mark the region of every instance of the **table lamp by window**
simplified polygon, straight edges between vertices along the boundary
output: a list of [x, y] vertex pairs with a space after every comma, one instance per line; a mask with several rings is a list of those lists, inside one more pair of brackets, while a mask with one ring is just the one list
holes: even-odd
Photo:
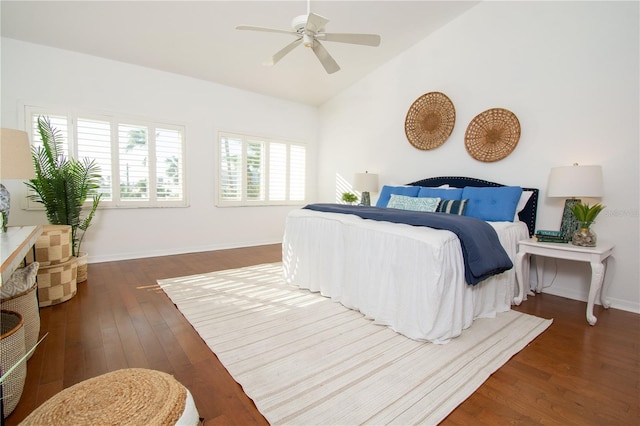
[[561, 197], [566, 198], [560, 230], [565, 238], [569, 240], [579, 225], [571, 211], [573, 206], [581, 201], [578, 197], [602, 197], [604, 193], [603, 186], [603, 178], [601, 166], [590, 165], [588, 166], [581, 166], [576, 163], [572, 166], [552, 167], [549, 178], [547, 192], [547, 196], [552, 197]]
[[[28, 136], [26, 132], [12, 129], [2, 128], [0, 134], [0, 179], [30, 179], [35, 177], [34, 168], [30, 150]], [[5, 186], [0, 183], [0, 211], [2, 218], [2, 232], [6, 232], [10, 210], [10, 195]]]
[[365, 206], [370, 206], [370, 192], [378, 192], [378, 175], [366, 172], [364, 173], [357, 173], [355, 176], [353, 185], [354, 189], [361, 192], [361, 204]]

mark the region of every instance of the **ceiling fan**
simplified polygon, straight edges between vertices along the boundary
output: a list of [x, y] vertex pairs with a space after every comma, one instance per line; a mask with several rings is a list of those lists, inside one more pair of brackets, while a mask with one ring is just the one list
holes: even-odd
[[325, 69], [327, 73], [331, 74], [341, 70], [339, 66], [320, 41], [327, 41], [370, 46], [378, 46], [380, 43], [380, 36], [373, 34], [331, 33], [324, 33], [324, 25], [330, 21], [326, 18], [311, 12], [310, 7], [310, 0], [307, 1], [307, 14], [298, 16], [293, 19], [291, 25], [293, 30], [282, 30], [256, 26], [240, 25], [235, 28], [239, 30], [247, 30], [265, 32], [271, 32], [289, 34], [297, 38], [296, 40], [287, 45], [266, 61], [263, 63], [266, 65], [274, 65], [290, 52], [296, 47], [301, 44], [312, 49], [315, 54]]

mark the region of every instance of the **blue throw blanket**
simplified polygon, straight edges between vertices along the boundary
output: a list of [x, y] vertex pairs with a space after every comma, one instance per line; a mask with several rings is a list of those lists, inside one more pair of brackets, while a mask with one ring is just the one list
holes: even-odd
[[317, 211], [357, 215], [365, 219], [369, 219], [427, 227], [443, 230], [448, 230], [456, 234], [460, 240], [464, 261], [466, 283], [473, 285], [477, 284], [490, 276], [499, 274], [512, 268], [513, 264], [502, 246], [493, 227], [484, 221], [475, 218], [444, 213], [429, 213], [378, 207], [354, 206], [335, 204], [310, 204], [303, 208]]

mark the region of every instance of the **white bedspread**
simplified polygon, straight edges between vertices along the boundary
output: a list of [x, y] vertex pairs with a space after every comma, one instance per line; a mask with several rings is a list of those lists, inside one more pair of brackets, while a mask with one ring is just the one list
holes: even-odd
[[[298, 209], [288, 214], [283, 242], [284, 279], [289, 283], [321, 294], [361, 312], [367, 317], [413, 339], [444, 343], [457, 336], [477, 318], [494, 316], [498, 313], [509, 310], [517, 288], [514, 268], [471, 287], [465, 283], [461, 247], [458, 239], [452, 232], [428, 228], [363, 219], [357, 216]], [[527, 226], [521, 222], [492, 222], [509, 257], [515, 259], [517, 241], [528, 237]]]

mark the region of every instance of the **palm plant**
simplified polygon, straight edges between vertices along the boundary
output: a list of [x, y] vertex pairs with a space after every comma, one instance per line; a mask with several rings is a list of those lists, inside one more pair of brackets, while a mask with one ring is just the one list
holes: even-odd
[[581, 227], [589, 228], [594, 221], [598, 215], [605, 207], [600, 204], [596, 204], [592, 206], [580, 202], [573, 205], [571, 210], [575, 217], [578, 222], [581, 222]]
[[[43, 204], [45, 208], [47, 218], [50, 224], [57, 225], [70, 225], [72, 236], [72, 256], [78, 256], [84, 235], [91, 223], [100, 201], [102, 194], [98, 192], [101, 179], [99, 167], [95, 160], [83, 159], [82, 161], [64, 156], [61, 133], [57, 129], [52, 127], [49, 118], [40, 116], [37, 123], [43, 145], [31, 148], [36, 177], [25, 183], [34, 192], [28, 196], [33, 201]], [[83, 216], [83, 209], [85, 202], [90, 195], [94, 199], [89, 211]]]

